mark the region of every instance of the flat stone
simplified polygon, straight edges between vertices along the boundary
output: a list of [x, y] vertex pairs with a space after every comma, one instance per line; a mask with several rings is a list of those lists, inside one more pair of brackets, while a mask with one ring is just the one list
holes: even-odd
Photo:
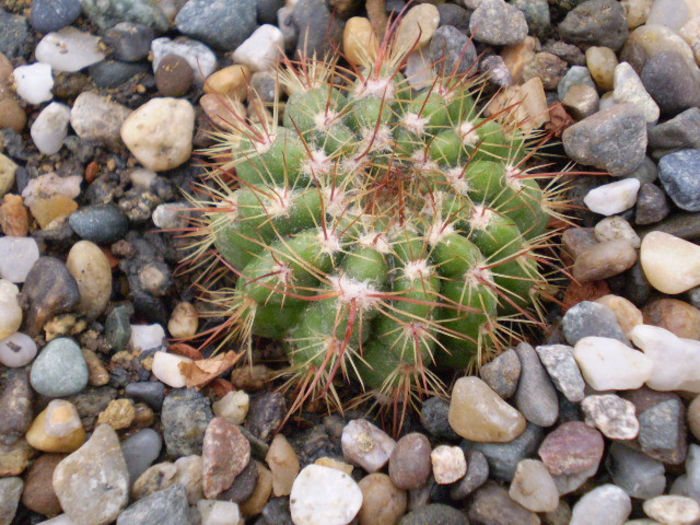
[[357, 419], [349, 422], [343, 429], [341, 440], [342, 450], [346, 461], [361, 467], [369, 473], [375, 472], [383, 468], [389, 460], [390, 456], [396, 445], [395, 441], [379, 428], [368, 421], [363, 419]]
[[52, 155], [56, 153], [60, 150], [67, 135], [70, 112], [70, 108], [63, 104], [52, 102], [41, 111], [31, 126], [30, 131], [32, 140], [39, 151], [45, 155]]
[[643, 511], [650, 517], [662, 523], [670, 525], [690, 525], [696, 523], [700, 518], [700, 505], [693, 499], [687, 497], [674, 495], [660, 495], [643, 502]]
[[221, 50], [228, 51], [235, 49], [253, 32], [256, 26], [256, 3], [244, 0], [190, 0], [179, 10], [175, 20], [175, 25], [181, 33], [205, 42]]
[[631, 513], [632, 507], [630, 497], [620, 488], [611, 484], [605, 484], [588, 492], [574, 505], [570, 525], [593, 525], [603, 523], [608, 523], [611, 525], [623, 525]]
[[312, 464], [304, 468], [294, 482], [290, 496], [290, 509], [293, 522], [297, 525], [312, 525], [318, 523], [323, 523], [329, 525], [346, 525], [350, 523], [360, 510], [363, 498], [361, 488], [345, 473], [335, 469]]
[[569, 401], [576, 402], [580, 402], [584, 397], [584, 393], [585, 383], [573, 355], [573, 347], [559, 344], [537, 346], [536, 351], [550, 378], [555, 386]]
[[86, 363], [80, 348], [71, 338], [58, 338], [49, 342], [42, 350], [34, 362], [31, 371], [30, 380], [33, 388], [39, 393], [48, 397], [63, 397], [78, 393], [86, 387], [88, 382], [88, 371]]
[[31, 459], [36, 453], [34, 449], [30, 447], [26, 440], [22, 439], [11, 445], [4, 445], [0, 444], [0, 476], [14, 476], [22, 474], [29, 464]]
[[602, 435], [596, 430], [579, 421], [573, 421], [559, 425], [556, 429], [546, 436], [538, 450], [538, 454], [549, 471], [554, 476], [578, 474], [597, 468], [603, 455], [604, 447], [604, 441]]
[[70, 122], [77, 135], [83, 139], [109, 145], [117, 145], [120, 141], [120, 128], [132, 110], [96, 93], [88, 91], [84, 91], [76, 98], [70, 113]]
[[431, 4], [426, 3], [413, 6], [405, 13], [398, 26], [396, 36], [398, 49], [408, 50], [414, 47], [419, 49], [429, 43], [438, 26], [440, 19], [440, 15], [436, 6]]
[[584, 198], [584, 202], [589, 209], [594, 212], [603, 215], [608, 216], [620, 213], [634, 206], [639, 188], [641, 184], [639, 180], [633, 177], [628, 177], [590, 190]]

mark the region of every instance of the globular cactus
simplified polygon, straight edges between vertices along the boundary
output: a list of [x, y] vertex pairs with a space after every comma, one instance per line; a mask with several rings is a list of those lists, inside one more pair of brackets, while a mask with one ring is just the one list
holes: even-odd
[[269, 119], [262, 113], [253, 119], [232, 114], [229, 126], [215, 133], [215, 144], [207, 151], [213, 166], [201, 186], [206, 198], [195, 199], [200, 211], [197, 233], [203, 236], [196, 255], [215, 254], [204, 267], [218, 277], [209, 280], [208, 296], [214, 306], [210, 314], [226, 319], [213, 333], [249, 346], [255, 335], [281, 342], [289, 360], [286, 385], [296, 387], [295, 409], [308, 400], [321, 398], [342, 407], [338, 383], [353, 382], [378, 400], [405, 407], [421, 396], [444, 392], [438, 371], [443, 367], [457, 369], [478, 365], [509, 341], [519, 322], [537, 323], [540, 296], [547, 288], [547, 258], [540, 251], [549, 241], [548, 224], [561, 205], [558, 174], [540, 174], [532, 166], [535, 156], [534, 139], [507, 118], [509, 107], [486, 119], [483, 104], [476, 96], [484, 83], [439, 67], [435, 82], [420, 91], [414, 90], [402, 72], [406, 56], [389, 36], [365, 67], [341, 68], [334, 62], [307, 59], [281, 64], [278, 76], [288, 96], [285, 106], [275, 102]]

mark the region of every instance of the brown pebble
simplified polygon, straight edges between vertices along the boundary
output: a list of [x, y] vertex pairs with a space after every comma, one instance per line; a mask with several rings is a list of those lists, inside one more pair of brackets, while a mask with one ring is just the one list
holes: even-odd
[[642, 309], [642, 312], [645, 324], [649, 324], [665, 328], [679, 337], [691, 339], [700, 339], [700, 310], [694, 306], [686, 302], [680, 300], [668, 298], [663, 298], [651, 302]]
[[616, 316], [618, 323], [626, 335], [636, 326], [643, 323], [643, 319], [642, 312], [630, 301], [623, 297], [611, 294], [607, 294], [595, 300], [597, 302], [612, 309]]
[[28, 508], [33, 511], [48, 517], [53, 517], [61, 512], [61, 507], [52, 485], [52, 478], [54, 470], [58, 464], [65, 456], [64, 454], [44, 454], [37, 459], [30, 468], [25, 479], [24, 491], [22, 497], [22, 503]]
[[212, 499], [232, 485], [235, 479], [244, 469], [250, 461], [250, 444], [241, 431], [238, 426], [221, 417], [215, 417], [209, 422], [204, 435], [202, 450], [202, 467], [203, 489], [204, 494], [208, 499]]
[[687, 411], [687, 419], [689, 428], [694, 437], [698, 440], [700, 440], [700, 395], [697, 395], [689, 405]]
[[27, 235], [29, 228], [29, 217], [28, 212], [24, 204], [21, 196], [12, 194], [6, 194], [3, 198], [3, 202], [0, 206], [0, 228], [5, 235], [23, 237]]
[[360, 480], [358, 484], [363, 494], [363, 503], [358, 515], [360, 525], [394, 525], [405, 514], [407, 506], [407, 496], [405, 492], [397, 488], [386, 474], [380, 473], [372, 473]]
[[82, 351], [89, 373], [89, 384], [93, 386], [101, 386], [105, 385], [109, 382], [110, 378], [109, 374], [99, 358], [95, 352], [84, 347]]
[[629, 241], [623, 240], [615, 240], [597, 244], [583, 251], [576, 259], [573, 266], [573, 275], [578, 281], [583, 282], [593, 281], [608, 278], [619, 274], [633, 266], [637, 259], [637, 253]]
[[20, 134], [23, 130], [27, 121], [27, 117], [25, 112], [14, 97], [9, 97], [0, 100], [0, 129], [10, 128]]
[[424, 484], [430, 475], [431, 471], [431, 446], [429, 440], [421, 433], [414, 432], [404, 436], [398, 441], [389, 458], [389, 475], [392, 482], [398, 489], [411, 490]]
[[270, 497], [272, 489], [272, 474], [265, 466], [260, 463], [256, 462], [258, 469], [258, 479], [253, 493], [247, 501], [240, 506], [241, 513], [246, 517], [259, 515]]
[[151, 427], [155, 419], [155, 415], [153, 411], [147, 404], [143, 403], [136, 403], [134, 406], [135, 413], [131, 428], [136, 429]]
[[188, 63], [183, 57], [172, 54], [168, 54], [161, 59], [155, 74], [155, 81], [159, 91], [163, 96], [174, 97], [184, 96], [191, 89], [194, 79], [194, 72]]

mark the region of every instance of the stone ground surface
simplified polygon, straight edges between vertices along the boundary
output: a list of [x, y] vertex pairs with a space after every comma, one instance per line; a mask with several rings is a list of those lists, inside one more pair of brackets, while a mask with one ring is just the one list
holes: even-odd
[[[402, 1], [280, 0], [1, 0], [0, 9], [0, 524], [292, 524], [487, 524], [700, 523], [700, 71], [700, 4], [695, 0], [473, 0], [409, 6], [400, 38], [417, 46], [412, 64], [438, 59], [455, 65], [463, 54], [510, 98], [525, 99], [522, 116], [555, 133], [562, 167], [567, 155], [583, 174], [573, 178], [568, 193], [576, 223], [562, 234], [559, 254], [573, 276], [548, 310], [549, 329], [497, 358], [476, 376], [456, 379], [449, 399], [424, 399], [419, 415], [410, 414], [400, 436], [389, 436], [389, 427], [359, 411], [342, 415], [307, 414], [278, 431], [290, 402], [272, 388], [271, 368], [233, 370], [223, 361], [217, 379], [202, 391], [184, 388], [178, 366], [202, 355], [169, 339], [190, 337], [205, 325], [190, 275], [177, 271], [183, 241], [172, 231], [187, 227], [185, 197], [203, 171], [193, 152], [212, 143], [205, 132], [226, 116], [219, 95], [229, 96], [245, 112], [248, 81], [269, 101], [274, 97], [274, 68], [281, 48], [291, 57], [301, 48], [322, 53], [336, 45], [351, 59], [366, 50], [373, 29], [406, 7]], [[263, 363], [280, 357], [271, 344], [254, 350]], [[549, 113], [537, 112], [534, 100], [547, 101]]]

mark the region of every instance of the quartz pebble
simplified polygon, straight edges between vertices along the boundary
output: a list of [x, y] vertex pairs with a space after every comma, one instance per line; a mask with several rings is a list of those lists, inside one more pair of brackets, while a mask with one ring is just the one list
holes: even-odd
[[112, 273], [109, 261], [103, 251], [95, 244], [84, 239], [74, 244], [69, 251], [66, 262], [66, 267], [77, 283], [80, 295], [78, 310], [89, 319], [94, 319], [100, 316], [107, 306], [112, 290]]
[[187, 227], [189, 220], [189, 212], [191, 205], [184, 202], [176, 202], [172, 203], [167, 203], [159, 204], [154, 210], [152, 216], [152, 220], [157, 227], [164, 229], [179, 229]]
[[154, 323], [147, 325], [130, 325], [130, 334], [129, 344], [134, 351], [143, 352], [164, 349], [164, 343], [166, 338], [164, 328], [158, 323]]
[[90, 91], [83, 91], [75, 100], [70, 112], [70, 122], [77, 135], [83, 139], [113, 146], [120, 144], [120, 129], [124, 121], [132, 111], [128, 108], [115, 102], [109, 98]]
[[683, 292], [700, 285], [700, 246], [670, 234], [659, 231], [652, 231], [643, 237], [640, 253], [640, 260], [644, 274], [652, 286], [663, 293], [676, 294]]
[[191, 359], [187, 357], [161, 351], [156, 351], [154, 355], [151, 370], [155, 377], [167, 385], [174, 388], [181, 388], [185, 386], [188, 381], [182, 372], [179, 365], [182, 363], [192, 363]]
[[633, 178], [627, 178], [618, 181], [602, 185], [589, 191], [584, 198], [584, 202], [591, 211], [607, 216], [616, 214], [624, 211], [634, 206], [640, 185], [640, 180]]
[[625, 345], [617, 340], [606, 337], [588, 336], [578, 341], [574, 348], [574, 356], [588, 385], [598, 391], [611, 390], [626, 390], [639, 388], [652, 377], [653, 361], [644, 354]]
[[602, 243], [607, 241], [624, 240], [628, 242], [635, 248], [640, 248], [641, 240], [632, 227], [625, 219], [619, 216], [614, 216], [603, 219], [594, 226], [594, 233], [597, 240]]
[[639, 423], [635, 415], [635, 408], [632, 403], [613, 394], [587, 396], [580, 404], [587, 424], [594, 426], [610, 439], [623, 440], [630, 440], [636, 438], [639, 432]]
[[62, 453], [67, 453], [75, 451], [85, 442], [86, 434], [75, 406], [66, 400], [54, 399], [48, 405], [34, 420], [26, 435], [27, 442], [34, 448], [45, 452]]
[[578, 474], [596, 470], [602, 457], [604, 449], [604, 441], [601, 433], [578, 420], [561, 424], [553, 431], [545, 437], [538, 450], [538, 454], [550, 473], [554, 476]]
[[605, 484], [594, 489], [587, 493], [574, 505], [570, 525], [589, 525], [605, 523], [611, 525], [623, 525], [631, 512], [632, 508], [630, 497], [620, 488], [611, 484]]
[[660, 495], [643, 502], [643, 511], [650, 517], [662, 523], [669, 525], [691, 525], [700, 520], [700, 505], [693, 499], [687, 497], [674, 495]]
[[286, 496], [290, 494], [293, 483], [300, 470], [300, 464], [296, 453], [283, 434], [278, 434], [274, 437], [265, 457], [266, 462], [272, 474], [272, 481], [273, 493], [275, 497]]
[[43, 102], [51, 100], [53, 96], [51, 91], [54, 85], [51, 69], [50, 65], [42, 63], [36, 63], [16, 67], [13, 72], [13, 76], [15, 84], [15, 88], [18, 95], [29, 104], [37, 105]]
[[354, 16], [347, 21], [343, 33], [343, 52], [349, 62], [356, 65], [358, 64], [366, 66], [371, 64], [376, 58], [379, 47], [378, 42], [370, 21], [364, 17]]
[[39, 393], [48, 397], [63, 397], [78, 393], [86, 387], [89, 376], [87, 366], [79, 345], [70, 338], [61, 337], [51, 340], [42, 350], [32, 365], [30, 380], [33, 388]]
[[573, 347], [559, 344], [552, 345], [543, 345], [536, 347], [536, 351], [541, 361], [557, 389], [571, 402], [580, 402], [584, 397], [585, 383], [573, 355]]
[[242, 520], [239, 507], [236, 503], [227, 501], [201, 500], [197, 502], [197, 508], [201, 517], [201, 525], [238, 525]]
[[358, 515], [360, 525], [395, 525], [399, 518], [405, 514], [407, 506], [407, 499], [406, 492], [397, 488], [386, 474], [380, 473], [372, 473], [361, 479], [358, 484], [362, 492], [362, 505]]
[[106, 55], [100, 47], [100, 38], [81, 31], [73, 27], [66, 27], [58, 31], [46, 34], [37, 45], [35, 51], [36, 59], [40, 62], [49, 65], [52, 70], [66, 72], [75, 72], [103, 60]]
[[13, 368], [22, 367], [31, 362], [37, 354], [37, 347], [33, 339], [21, 332], [16, 332], [0, 340], [0, 362], [5, 366]]
[[559, 500], [559, 494], [556, 486], [548, 470], [542, 462], [534, 459], [524, 459], [519, 462], [509, 489], [509, 496], [515, 501], [532, 512], [550, 512], [556, 510]]
[[290, 496], [290, 509], [293, 522], [297, 525], [313, 525], [320, 523], [327, 525], [348, 525], [357, 514], [361, 507], [363, 499], [362, 491], [352, 478], [343, 472], [330, 468], [312, 464], [304, 468], [294, 481]]
[[614, 51], [608, 47], [592, 46], [586, 50], [585, 56], [587, 67], [592, 77], [599, 88], [604, 91], [609, 91], [613, 89], [614, 85], [614, 76], [618, 61]]
[[55, 469], [53, 476], [53, 486], [62, 508], [72, 520], [78, 523], [89, 523], [97, 525], [106, 525], [115, 520], [128, 501], [128, 493], [129, 477], [117, 434], [109, 425], [99, 425], [85, 444], [60, 462]]
[[39, 259], [39, 249], [36, 240], [31, 237], [20, 237], [4, 236], [0, 238], [0, 253], [4, 254], [0, 259], [0, 278], [5, 279], [14, 283], [23, 283], [32, 266]]
[[0, 279], [0, 336], [1, 340], [17, 332], [21, 326], [23, 317], [22, 309], [19, 303], [19, 289], [12, 283], [4, 279]]
[[391, 454], [389, 461], [389, 475], [393, 484], [399, 489], [408, 490], [416, 489], [426, 482], [431, 472], [431, 446], [429, 440], [422, 433], [412, 432], [400, 438]]
[[241, 390], [235, 390], [228, 393], [221, 399], [212, 403], [212, 409], [214, 414], [218, 417], [224, 417], [234, 424], [239, 425], [244, 422], [249, 409], [250, 399], [248, 394]]
[[139, 107], [128, 116], [121, 127], [121, 135], [122, 139], [133, 155], [146, 167], [155, 171], [162, 171], [172, 169], [186, 162], [191, 157], [195, 114], [192, 106], [187, 100], [164, 97], [156, 97]]
[[183, 301], [178, 303], [174, 308], [168, 323], [168, 330], [173, 337], [178, 338], [187, 338], [195, 335], [198, 327], [198, 313], [195, 307], [191, 303]]
[[15, 182], [16, 174], [18, 167], [18, 165], [7, 156], [0, 154], [0, 197], [12, 189]]
[[627, 492], [631, 497], [645, 499], [663, 494], [666, 484], [665, 470], [663, 463], [653, 459], [642, 453], [619, 443], [613, 443], [610, 447], [608, 457], [608, 466], [613, 482]]
[[408, 10], [398, 26], [396, 38], [397, 40], [397, 49], [407, 50], [412, 48], [419, 49], [429, 43], [439, 24], [440, 19], [440, 15], [437, 7], [428, 3], [415, 5]]
[[467, 465], [465, 456], [463, 450], [456, 446], [440, 445], [431, 451], [430, 458], [432, 466], [433, 475], [437, 484], [445, 485], [454, 483], [463, 477], [467, 471]]
[[615, 67], [614, 76], [614, 83], [613, 100], [617, 103], [630, 103], [635, 105], [643, 111], [645, 118], [648, 123], [654, 123], [659, 120], [660, 112], [659, 107], [646, 90], [641, 80], [630, 64], [626, 62], [622, 62]]
[[70, 116], [70, 108], [63, 104], [53, 102], [42, 110], [30, 128], [30, 134], [35, 145], [40, 152], [46, 155], [51, 155], [60, 150], [67, 135]]
[[451, 427], [461, 436], [472, 441], [487, 442], [509, 442], [516, 438], [525, 430], [526, 422], [522, 414], [502, 400], [487, 384], [477, 377], [470, 376], [458, 379], [454, 386], [451, 398], [448, 417]]
[[369, 473], [375, 472], [383, 468], [389, 460], [390, 456], [396, 445], [395, 441], [375, 425], [364, 419], [356, 419], [349, 422], [343, 429], [341, 439], [342, 450], [346, 461], [361, 467]]
[[233, 51], [232, 56], [235, 63], [246, 65], [252, 71], [268, 70], [273, 69], [280, 57], [281, 52], [283, 48], [283, 34], [275, 25], [265, 24], [259, 27], [243, 42]]

